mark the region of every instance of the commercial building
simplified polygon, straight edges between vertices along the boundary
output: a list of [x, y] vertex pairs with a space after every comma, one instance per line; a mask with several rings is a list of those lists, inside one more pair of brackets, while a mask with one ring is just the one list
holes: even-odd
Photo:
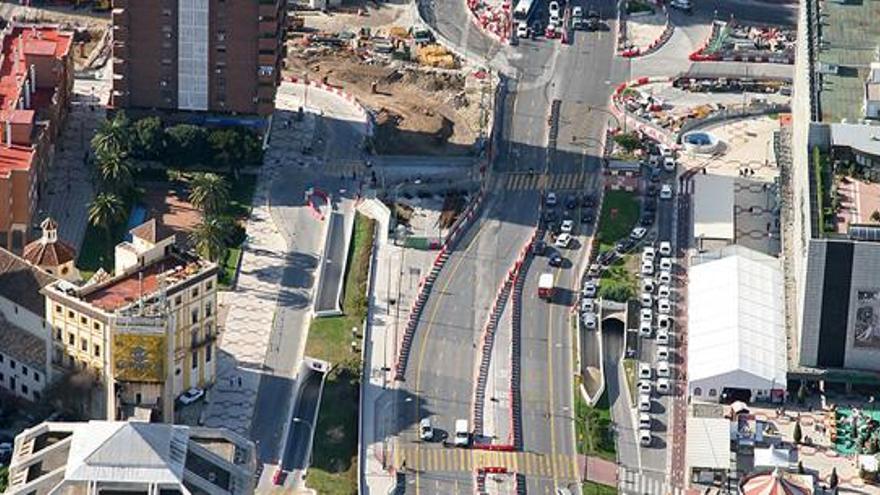
[[64, 32], [55, 27], [16, 24], [11, 22], [0, 33], [0, 229], [0, 247], [20, 253], [30, 236], [32, 218], [40, 195], [44, 193], [48, 170], [54, 151], [54, 143], [67, 115], [73, 84], [73, 68], [70, 53], [72, 33]]
[[116, 245], [114, 274], [98, 273], [83, 287], [62, 280], [51, 284], [42, 290], [47, 299], [46, 316], [52, 328], [52, 363], [70, 369], [93, 371], [104, 394], [102, 411], [94, 411], [92, 417], [114, 419], [137, 417], [172, 421], [175, 397], [192, 387], [202, 387], [213, 382], [215, 375], [215, 341], [218, 333], [215, 321], [217, 308], [217, 265], [179, 251], [175, 246], [175, 239], [153, 218], [130, 231], [133, 240]]
[[688, 390], [692, 400], [715, 402], [724, 399], [778, 401], [784, 400], [787, 383], [787, 372], [782, 269], [779, 259], [739, 246], [731, 246], [719, 251], [705, 254], [695, 258], [689, 271], [688, 298]]
[[49, 361], [49, 326], [43, 317], [45, 308], [45, 298], [40, 292], [42, 288], [56, 281], [54, 277], [34, 266], [12, 253], [0, 248], [0, 389], [17, 397], [33, 401], [39, 400], [45, 386], [52, 381], [53, 374]]
[[256, 459], [254, 445], [248, 440], [225, 429], [201, 428], [157, 423], [91, 421], [80, 423], [46, 422], [24, 431], [16, 437], [9, 472], [9, 483], [5, 493], [9, 495], [89, 494], [169, 495], [209, 494], [220, 495], [245, 495], [254, 493]]
[[285, 2], [281, 0], [114, 0], [112, 13], [113, 33], [113, 69], [114, 75], [111, 106], [118, 108], [187, 111], [268, 116], [274, 109], [275, 90], [279, 81], [284, 48]]

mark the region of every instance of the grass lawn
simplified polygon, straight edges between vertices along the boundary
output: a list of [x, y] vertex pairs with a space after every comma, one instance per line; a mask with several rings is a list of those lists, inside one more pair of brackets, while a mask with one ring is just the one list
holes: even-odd
[[638, 294], [638, 278], [635, 273], [638, 273], [638, 256], [634, 254], [628, 254], [617, 260], [606, 270], [602, 273], [599, 286], [599, 297], [620, 302], [625, 302]]
[[231, 287], [234, 281], [239, 262], [242, 254], [240, 245], [227, 248], [226, 254], [220, 265], [220, 270], [218, 276], [218, 282], [221, 287], [227, 288]]
[[612, 425], [609, 400], [605, 391], [599, 399], [595, 407], [590, 407], [583, 398], [580, 391], [575, 389], [576, 444], [578, 453], [584, 455], [593, 455], [607, 460], [616, 461], [614, 435], [611, 430]]
[[583, 495], [616, 495], [618, 492], [617, 488], [604, 485], [589, 481], [585, 481], [582, 486]]
[[372, 251], [375, 221], [357, 213], [344, 284], [343, 315], [338, 317], [312, 319], [306, 346], [306, 355], [331, 362], [335, 366], [325, 384], [316, 430], [313, 463], [307, 478], [307, 485], [322, 494], [344, 495], [357, 494], [357, 426], [360, 373], [360, 354], [352, 353], [350, 343], [352, 339], [351, 328], [356, 327], [360, 330], [366, 316], [367, 306], [366, 294]]
[[604, 196], [597, 235], [600, 252], [613, 248], [616, 241], [629, 234], [639, 218], [640, 210], [638, 199], [634, 193], [623, 191], [607, 191]]
[[629, 391], [630, 404], [635, 405], [636, 385], [637, 361], [634, 359], [624, 359], [623, 364], [627, 383]]

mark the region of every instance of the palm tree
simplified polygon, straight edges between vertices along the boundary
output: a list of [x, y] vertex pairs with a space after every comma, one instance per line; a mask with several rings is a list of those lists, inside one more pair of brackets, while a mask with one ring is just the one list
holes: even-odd
[[98, 163], [98, 170], [104, 182], [109, 185], [114, 191], [122, 191], [128, 188], [132, 182], [132, 165], [130, 160], [123, 154], [110, 154], [108, 155], [102, 155]]
[[88, 212], [88, 219], [90, 224], [95, 227], [101, 228], [108, 235], [112, 226], [123, 219], [126, 213], [123, 201], [114, 193], [103, 192], [97, 195], [89, 207]]
[[190, 234], [190, 241], [194, 246], [197, 252], [211, 261], [218, 261], [226, 251], [226, 242], [229, 232], [229, 222], [220, 217], [214, 216], [206, 216], [194, 229]]
[[96, 156], [101, 158], [105, 158], [111, 155], [126, 155], [130, 152], [131, 132], [128, 119], [122, 111], [115, 115], [113, 119], [103, 121], [95, 136], [91, 139], [91, 144]]
[[229, 187], [223, 177], [213, 173], [203, 173], [198, 175], [191, 181], [190, 199], [192, 203], [206, 215], [214, 215], [219, 213], [226, 205], [229, 199]]

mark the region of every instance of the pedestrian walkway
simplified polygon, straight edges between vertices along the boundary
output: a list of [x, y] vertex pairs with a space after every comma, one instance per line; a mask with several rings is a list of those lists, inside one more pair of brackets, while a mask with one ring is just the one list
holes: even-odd
[[664, 475], [660, 473], [646, 473], [622, 467], [619, 470], [619, 493], [625, 495], [682, 495], [686, 492], [680, 488], [671, 486], [666, 480]]
[[569, 480], [579, 480], [579, 466], [577, 456], [562, 454], [555, 455], [527, 452], [510, 452], [457, 448], [447, 448], [436, 445], [423, 446], [415, 445], [399, 446], [395, 451], [393, 466], [399, 469], [403, 466], [408, 470], [439, 472], [459, 471], [472, 472], [482, 469], [500, 468], [507, 471], [535, 477], [554, 477], [562, 481]]
[[59, 237], [79, 249], [83, 240], [87, 226], [87, 205], [91, 202], [94, 195], [92, 169], [88, 163], [88, 158], [91, 140], [100, 124], [106, 116], [105, 106], [109, 99], [111, 88], [111, 72], [109, 63], [102, 71], [98, 71], [99, 79], [75, 78], [71, 108], [64, 128], [61, 133], [49, 171], [46, 189], [40, 197], [38, 207], [38, 219], [50, 216], [57, 220], [59, 225]]
[[546, 176], [539, 173], [517, 172], [507, 174], [507, 178], [504, 182], [504, 188], [508, 190], [540, 190], [545, 189], [558, 190], [578, 190], [584, 188], [590, 175], [585, 172], [555, 174]]

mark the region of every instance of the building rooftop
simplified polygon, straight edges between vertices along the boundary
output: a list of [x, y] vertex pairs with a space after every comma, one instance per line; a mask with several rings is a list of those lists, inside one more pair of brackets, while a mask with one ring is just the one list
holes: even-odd
[[880, 41], [880, 23], [875, 21], [880, 18], [880, 2], [822, 2], [822, 23], [820, 48], [817, 55], [818, 61], [823, 64], [833, 64], [839, 67], [838, 74], [823, 74], [820, 98], [821, 117], [823, 122], [839, 122], [843, 119], [853, 122], [863, 119], [863, 103], [865, 95], [865, 86], [871, 62], [875, 61], [875, 51]]
[[37, 267], [29, 264], [23, 259], [4, 249], [0, 248], [0, 296], [16, 303], [33, 313], [42, 316], [45, 312], [45, 301], [40, 289], [54, 282], [55, 278]]
[[53, 219], [47, 218], [41, 224], [43, 231], [42, 237], [32, 242], [25, 246], [22, 256], [25, 260], [34, 265], [44, 267], [53, 266], [58, 266], [74, 260], [76, 256], [76, 252], [74, 248], [58, 239], [57, 234], [58, 225]]
[[0, 350], [7, 355], [14, 358], [21, 363], [35, 369], [45, 372], [46, 358], [46, 350], [44, 341], [38, 337], [20, 328], [7, 320], [0, 313]]
[[877, 156], [880, 156], [880, 126], [859, 124], [833, 123], [829, 126], [831, 133], [831, 145], [852, 148], [860, 152]]

